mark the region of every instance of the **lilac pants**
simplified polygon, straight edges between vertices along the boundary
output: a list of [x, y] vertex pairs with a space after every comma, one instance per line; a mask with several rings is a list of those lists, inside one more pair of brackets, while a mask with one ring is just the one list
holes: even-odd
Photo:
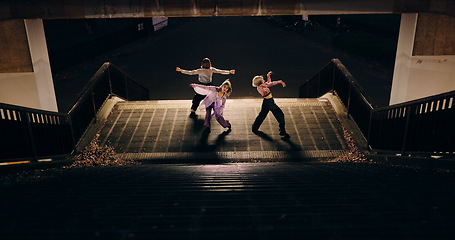
[[[214, 115], [216, 119], [221, 126], [225, 128], [229, 127], [230, 125], [229, 121], [224, 119], [224, 117], [215, 111], [214, 110]], [[211, 112], [214, 107], [214, 104], [211, 104], [210, 106], [206, 108], [206, 114], [205, 119], [204, 126], [210, 128], [210, 126]]]

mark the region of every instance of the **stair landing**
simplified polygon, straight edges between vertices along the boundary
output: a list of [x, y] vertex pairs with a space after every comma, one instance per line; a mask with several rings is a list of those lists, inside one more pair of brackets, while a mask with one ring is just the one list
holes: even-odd
[[236, 160], [251, 161], [293, 159], [309, 159], [337, 157], [347, 152], [348, 148], [343, 135], [341, 124], [337, 119], [335, 111], [327, 99], [297, 99], [279, 98], [274, 101], [284, 111], [286, 123], [286, 129], [292, 138], [284, 140], [279, 135], [278, 124], [271, 111], [260, 128], [261, 134], [256, 134], [251, 131], [251, 126], [261, 108], [262, 99], [228, 99], [224, 112], [224, 117], [232, 123], [232, 130], [224, 129], [213, 119], [211, 133], [207, 135], [202, 134], [205, 110], [198, 108], [197, 118], [189, 118], [191, 100], [142, 101], [117, 103], [100, 132], [100, 144], [112, 146], [123, 159], [150, 160], [162, 160], [167, 161], [187, 159], [200, 160]]

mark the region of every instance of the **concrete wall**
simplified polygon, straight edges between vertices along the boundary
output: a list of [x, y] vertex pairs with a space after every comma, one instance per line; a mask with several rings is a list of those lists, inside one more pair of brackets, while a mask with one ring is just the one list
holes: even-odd
[[0, 21], [0, 102], [34, 108], [40, 108], [40, 104], [38, 100], [38, 93], [30, 54], [25, 25], [23, 20], [8, 20], [6, 21]]
[[455, 19], [451, 17], [432, 14], [403, 14], [398, 42], [396, 60], [391, 92], [390, 105], [417, 99], [455, 90]]
[[417, 22], [413, 52], [411, 59], [411, 69], [409, 79], [409, 86], [407, 90], [407, 99], [411, 100], [422, 97], [429, 96], [449, 91], [455, 90], [455, 18], [444, 15], [430, 14], [419, 14]]
[[40, 109], [41, 107], [39, 99], [35, 76], [33, 72], [29, 72], [27, 73], [0, 73], [0, 102], [9, 104], [22, 106], [27, 107]]
[[33, 70], [27, 39], [27, 35], [24, 22], [23, 20], [6, 20], [0, 22], [0, 73], [23, 72], [32, 72]]
[[16, 20], [0, 21], [0, 37], [1, 54], [0, 71], [0, 102], [10, 104], [52, 111], [58, 111], [51, 72], [42, 20], [37, 19], [31, 20]]
[[455, 55], [447, 56], [413, 56], [411, 59], [411, 66], [407, 91], [406, 94], [406, 100], [411, 100], [434, 95], [450, 91], [455, 90]]
[[413, 55], [416, 56], [443, 55], [455, 55], [455, 18], [444, 15], [428, 14], [419, 14], [415, 36]]

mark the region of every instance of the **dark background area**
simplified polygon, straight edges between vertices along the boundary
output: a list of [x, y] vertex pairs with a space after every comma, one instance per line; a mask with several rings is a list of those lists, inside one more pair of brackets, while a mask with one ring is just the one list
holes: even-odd
[[[44, 22], [49, 55], [53, 71], [57, 71], [82, 62], [128, 43], [149, 35], [153, 32], [151, 19], [67, 19], [63, 20], [45, 20]], [[138, 25], [142, 23], [145, 27], [141, 30], [138, 29]]]
[[[400, 20], [400, 15], [333, 15], [329, 16], [308, 16], [312, 25], [305, 26], [301, 16], [169, 18], [169, 26], [155, 32], [151, 19], [99, 19], [45, 20], [44, 24], [58, 103], [60, 112], [67, 112], [75, 102], [81, 90], [90, 78], [103, 63], [109, 61], [120, 68], [150, 90], [151, 99], [192, 99], [193, 92], [187, 84], [197, 81], [197, 76], [187, 76], [174, 71], [177, 66], [189, 70], [199, 68], [202, 58], [209, 57], [212, 61], [213, 66], [222, 69], [235, 69], [237, 74], [228, 76], [215, 74], [213, 84], [219, 84], [228, 77], [233, 83], [233, 98], [247, 98], [258, 97], [256, 90], [251, 85], [251, 79], [256, 75], [264, 75], [270, 70], [274, 71], [273, 80], [283, 79], [287, 84], [287, 88], [276, 87], [272, 89], [275, 97], [298, 97], [298, 87], [316, 73], [333, 58], [339, 58], [364, 89], [366, 96], [374, 106], [388, 106]], [[338, 16], [342, 23], [337, 25]], [[141, 23], [143, 28], [137, 29]]]

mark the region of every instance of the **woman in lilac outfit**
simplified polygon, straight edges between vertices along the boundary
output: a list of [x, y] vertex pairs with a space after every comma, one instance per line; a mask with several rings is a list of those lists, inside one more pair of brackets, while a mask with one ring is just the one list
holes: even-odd
[[[222, 127], [231, 129], [231, 125], [228, 120], [225, 120], [223, 116], [223, 111], [226, 103], [226, 99], [232, 92], [232, 87], [230, 81], [226, 80], [219, 87], [213, 86], [209, 86], [198, 84], [190, 84], [190, 86], [194, 88], [195, 92], [202, 95], [207, 95], [202, 101], [206, 109], [206, 113], [204, 125], [205, 128], [204, 132], [210, 132], [210, 120], [213, 116], [219, 123]], [[211, 114], [213, 108], [214, 114]]]

